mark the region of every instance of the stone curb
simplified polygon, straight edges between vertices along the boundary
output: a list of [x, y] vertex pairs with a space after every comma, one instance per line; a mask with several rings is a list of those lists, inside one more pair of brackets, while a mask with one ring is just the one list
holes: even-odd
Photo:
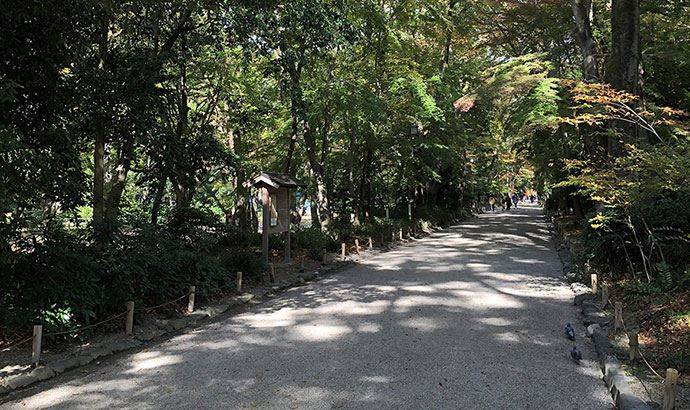
[[6, 395], [14, 391], [38, 382], [46, 380], [72, 369], [86, 365], [100, 358], [140, 346], [147, 342], [162, 336], [188, 327], [195, 326], [198, 322], [215, 317], [233, 308], [275, 295], [277, 293], [319, 278], [352, 265], [351, 261], [336, 262], [312, 273], [302, 273], [295, 281], [283, 281], [269, 287], [256, 287], [250, 292], [242, 295], [230, 297], [199, 309], [188, 315], [170, 319], [154, 319], [136, 327], [132, 338], [125, 338], [114, 336], [111, 340], [95, 345], [76, 354], [71, 354], [35, 368], [29, 372], [8, 376], [0, 380], [0, 396]]
[[629, 376], [622, 370], [620, 362], [613, 353], [607, 330], [612, 321], [611, 317], [596, 306], [595, 302], [596, 296], [591, 293], [586, 285], [579, 283], [574, 283], [570, 286], [575, 294], [574, 304], [581, 308], [584, 323], [587, 328], [587, 336], [591, 338], [595, 349], [604, 380], [613, 399], [617, 409], [626, 410], [651, 410], [651, 406], [643, 399], [637, 396], [631, 387], [641, 382]]

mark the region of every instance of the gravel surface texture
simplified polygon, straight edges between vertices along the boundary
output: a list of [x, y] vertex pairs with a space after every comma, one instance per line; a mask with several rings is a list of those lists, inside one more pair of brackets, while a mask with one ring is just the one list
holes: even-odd
[[[506, 213], [487, 214], [387, 252], [364, 258], [359, 265], [314, 283], [289, 290], [238, 315], [209, 324], [136, 352], [118, 356], [85, 370], [72, 371], [13, 396], [1, 408], [220, 408], [327, 408], [606, 409], [612, 406], [574, 306], [572, 290], [561, 281], [561, 267], [540, 209], [526, 207]], [[579, 365], [570, 360], [568, 350], [574, 344], [564, 337], [564, 323], [571, 322], [577, 329], [576, 343], [586, 358]]]

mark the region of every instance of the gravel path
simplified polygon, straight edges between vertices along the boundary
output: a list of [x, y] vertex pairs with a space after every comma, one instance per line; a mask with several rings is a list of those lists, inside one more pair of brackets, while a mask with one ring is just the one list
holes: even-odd
[[[358, 266], [309, 285], [293, 289], [242, 314], [213, 323], [138, 352], [116, 358], [84, 373], [76, 370], [30, 390], [0, 408], [74, 407], [91, 408], [121, 407], [136, 408], [470, 408], [599, 409], [612, 408], [599, 372], [589, 359], [578, 365], [569, 360], [568, 349], [573, 345], [563, 337], [563, 326], [568, 321], [579, 327], [570, 289], [561, 282], [558, 256], [552, 248], [546, 223], [536, 208], [522, 208], [506, 214], [485, 215], [386, 253], [375, 255]], [[584, 342], [583, 329], [578, 327], [578, 345], [588, 359], [594, 354]]]

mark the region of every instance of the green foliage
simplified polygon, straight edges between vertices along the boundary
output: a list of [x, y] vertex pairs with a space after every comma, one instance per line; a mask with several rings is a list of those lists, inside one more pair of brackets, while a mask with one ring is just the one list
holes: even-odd
[[337, 241], [317, 228], [313, 227], [310, 228], [297, 230], [294, 234], [295, 238], [295, 246], [300, 249], [304, 249], [308, 251], [311, 258], [315, 260], [322, 260], [324, 253], [337, 251], [339, 246]]

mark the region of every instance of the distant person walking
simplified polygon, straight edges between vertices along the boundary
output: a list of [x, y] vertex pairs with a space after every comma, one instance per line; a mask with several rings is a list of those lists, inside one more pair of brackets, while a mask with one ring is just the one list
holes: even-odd
[[488, 200], [489, 202], [490, 209], [492, 212], [496, 212], [495, 211], [496, 198], [492, 195], [491, 195]]
[[512, 201], [510, 195], [508, 194], [506, 194], [503, 201], [504, 201], [505, 207], [506, 210], [510, 210], [511, 208]]
[[512, 197], [512, 202], [515, 208], [518, 208], [518, 203], [519, 199], [517, 195], [518, 194], [513, 194]]

